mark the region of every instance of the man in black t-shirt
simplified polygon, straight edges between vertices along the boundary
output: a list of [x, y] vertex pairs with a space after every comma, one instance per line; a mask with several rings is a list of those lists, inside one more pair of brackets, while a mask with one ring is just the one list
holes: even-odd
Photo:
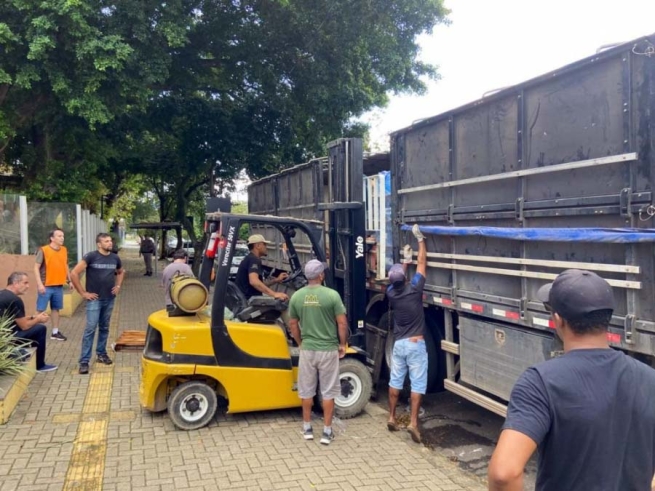
[[[96, 348], [97, 362], [109, 365], [113, 363], [109, 357], [106, 350], [110, 321], [116, 295], [119, 293], [123, 279], [122, 263], [118, 255], [112, 252], [113, 246], [111, 236], [105, 233], [99, 233], [96, 238], [97, 250], [86, 254], [71, 272], [71, 279], [76, 289], [86, 300], [86, 325], [83, 337], [81, 355], [79, 361], [79, 374], [85, 374], [89, 373], [89, 365], [96, 330], [98, 326], [98, 336]], [[80, 274], [86, 270], [86, 288], [81, 285]]]
[[422, 396], [426, 393], [427, 385], [428, 356], [424, 337], [425, 323], [422, 300], [427, 264], [427, 251], [424, 236], [415, 224], [412, 231], [418, 241], [419, 246], [416, 272], [410, 283], [406, 281], [406, 273], [407, 265], [412, 263], [413, 259], [412, 251], [409, 245], [405, 246], [403, 264], [394, 264], [389, 271], [389, 285], [386, 294], [394, 316], [393, 336], [394, 340], [389, 387], [389, 407], [390, 411], [387, 427], [391, 432], [399, 429], [396, 419], [396, 406], [408, 372], [411, 384], [411, 401], [410, 424], [407, 428], [413, 440], [417, 443], [421, 442], [418, 419]]
[[556, 330], [564, 345], [564, 355], [533, 366], [523, 373], [512, 390], [506, 420], [488, 470], [489, 489], [494, 491], [522, 489], [524, 467], [535, 450], [539, 449], [539, 458], [536, 491], [646, 491], [651, 489], [651, 481], [655, 472], [655, 370], [617, 350], [610, 349], [607, 340], [607, 331], [614, 308], [614, 296], [609, 283], [591, 271], [567, 270], [557, 276], [554, 282], [541, 288], [537, 295], [551, 314]]
[[262, 235], [256, 234], [249, 237], [248, 242], [248, 247], [250, 252], [240, 263], [235, 279], [235, 283], [244, 294], [247, 300], [251, 297], [264, 294], [283, 301], [288, 301], [288, 295], [282, 292], [276, 292], [269, 287], [269, 285], [280, 283], [289, 276], [285, 273], [282, 273], [275, 278], [270, 279], [266, 284], [263, 280], [262, 273], [263, 271], [261, 258], [267, 255], [267, 242]]
[[44, 312], [26, 317], [24, 303], [19, 297], [27, 292], [30, 287], [27, 273], [17, 271], [12, 273], [8, 278], [7, 286], [5, 290], [0, 291], [0, 318], [12, 319], [11, 328], [17, 338], [28, 340], [36, 347], [36, 367], [38, 372], [45, 372], [57, 370], [57, 366], [45, 363], [47, 329], [45, 325], [49, 318], [48, 314]]

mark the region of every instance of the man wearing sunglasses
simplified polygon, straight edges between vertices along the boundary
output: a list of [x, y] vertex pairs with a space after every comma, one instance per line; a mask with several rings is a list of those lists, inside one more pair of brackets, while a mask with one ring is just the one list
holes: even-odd
[[539, 449], [539, 457], [536, 490], [599, 491], [650, 490], [655, 467], [655, 370], [621, 352], [610, 348], [607, 341], [607, 331], [614, 308], [614, 296], [609, 283], [591, 271], [567, 270], [560, 274], [553, 283], [542, 287], [536, 294], [550, 312], [558, 335], [563, 341], [564, 355], [533, 366], [524, 372], [514, 387], [510, 399], [506, 420], [488, 469], [489, 490], [523, 490], [523, 474], [525, 466], [535, 450]]

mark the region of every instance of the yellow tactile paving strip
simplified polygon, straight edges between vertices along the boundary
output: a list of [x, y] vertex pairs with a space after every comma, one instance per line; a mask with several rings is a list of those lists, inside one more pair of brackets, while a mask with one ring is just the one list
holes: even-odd
[[92, 373], [91, 376], [83, 408], [83, 414], [96, 413], [105, 413], [109, 410], [113, 380], [113, 371], [106, 372]]
[[[64, 491], [93, 491], [102, 489], [107, 445], [107, 431], [110, 415], [110, 406], [114, 375], [114, 365], [106, 366], [95, 364], [90, 379], [81, 415], [64, 414], [58, 415], [63, 420], [75, 418], [81, 420], [77, 430], [74, 445], [63, 488]], [[120, 315], [120, 302], [117, 298], [113, 312], [110, 327], [109, 339], [116, 339]]]

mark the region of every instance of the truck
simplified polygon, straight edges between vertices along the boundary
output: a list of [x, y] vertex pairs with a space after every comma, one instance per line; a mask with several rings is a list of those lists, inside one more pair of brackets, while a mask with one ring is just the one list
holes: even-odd
[[[330, 273], [344, 299], [353, 328], [351, 343], [362, 353], [378, 389], [394, 342], [390, 333], [393, 320], [385, 296], [386, 272], [405, 244], [413, 244], [410, 227], [417, 222], [427, 238], [428, 262], [424, 299], [429, 361], [428, 391], [448, 390], [504, 417], [512, 386], [526, 367], [562, 354], [562, 348], [549, 314], [536, 295], [538, 289], [568, 268], [596, 271], [612, 285], [617, 304], [606, 336], [611, 346], [655, 367], [655, 239], [653, 190], [655, 186], [655, 34], [606, 49], [584, 59], [391, 133], [389, 154], [363, 155], [361, 139], [343, 139], [328, 144], [328, 155], [253, 182], [248, 189], [248, 213], [309, 219], [323, 222], [324, 244]], [[285, 259], [282, 249], [273, 243], [268, 260], [272, 267]], [[305, 260], [313, 256], [311, 247], [304, 247]]]

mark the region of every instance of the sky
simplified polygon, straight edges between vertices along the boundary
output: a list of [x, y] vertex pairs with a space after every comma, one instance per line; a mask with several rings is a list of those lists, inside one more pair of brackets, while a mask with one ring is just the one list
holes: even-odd
[[480, 98], [487, 91], [513, 85], [551, 71], [592, 54], [602, 45], [627, 41], [655, 33], [655, 0], [622, 0], [614, 3], [604, 0], [445, 0], [445, 6], [451, 10], [450, 25], [438, 25], [432, 34], [420, 37], [421, 60], [437, 65], [442, 79], [430, 83], [427, 94], [420, 96], [392, 96], [387, 107], [369, 112], [361, 119], [371, 124], [371, 138], [373, 150], [388, 150], [388, 133], [410, 125], [417, 120], [436, 115]]
[[[487, 91], [517, 84], [594, 54], [602, 45], [626, 42], [655, 32], [655, 0], [623, 0], [616, 2], [603, 0], [445, 0], [445, 5], [451, 12], [449, 25], [438, 25], [432, 34], [420, 36], [421, 60], [438, 66], [440, 80], [428, 82], [428, 92], [423, 95], [392, 95], [387, 107], [368, 112], [361, 119], [370, 124], [372, 151], [387, 151], [389, 147], [389, 133], [410, 125], [415, 121], [438, 114], [481, 98]], [[238, 190], [232, 199], [247, 200], [245, 189], [248, 179], [237, 182]]]

